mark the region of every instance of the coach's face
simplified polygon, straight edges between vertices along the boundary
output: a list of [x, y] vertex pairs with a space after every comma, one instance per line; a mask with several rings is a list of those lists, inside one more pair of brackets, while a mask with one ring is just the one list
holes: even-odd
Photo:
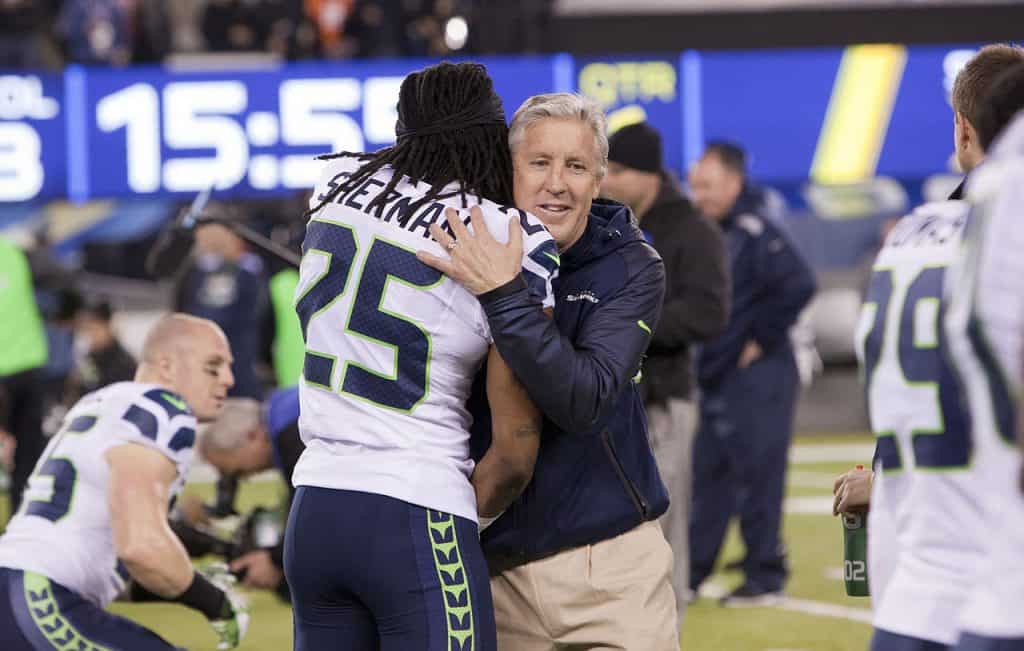
[[513, 158], [514, 170], [514, 195], [516, 206], [535, 215], [548, 227], [560, 250], [564, 251], [573, 245], [584, 232], [592, 202], [599, 192], [602, 170], [593, 132], [584, 122], [575, 119], [544, 118], [527, 127], [514, 146]]

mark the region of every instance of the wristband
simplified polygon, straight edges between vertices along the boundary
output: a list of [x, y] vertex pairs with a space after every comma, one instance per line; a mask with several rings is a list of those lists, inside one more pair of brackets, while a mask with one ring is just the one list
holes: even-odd
[[199, 611], [205, 615], [209, 620], [216, 620], [225, 618], [230, 611], [231, 606], [224, 592], [199, 573], [195, 571], [191, 584], [182, 594], [172, 600]]

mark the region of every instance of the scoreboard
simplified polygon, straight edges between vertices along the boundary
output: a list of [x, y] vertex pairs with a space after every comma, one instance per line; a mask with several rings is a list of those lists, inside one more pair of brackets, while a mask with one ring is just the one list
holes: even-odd
[[[0, 71], [0, 202], [24, 202], [66, 197], [74, 201], [113, 197], [183, 197], [211, 187], [221, 196], [273, 196], [309, 188], [316, 182], [320, 164], [314, 157], [325, 152], [374, 150], [393, 143], [398, 89], [405, 74], [434, 63], [428, 60], [387, 60], [383, 61], [298, 63], [248, 69], [187, 70], [164, 67], [105, 68], [70, 66], [61, 73]], [[845, 49], [726, 52], [689, 52], [644, 56], [573, 57], [565, 55], [479, 59], [488, 69], [509, 117], [524, 99], [539, 92], [578, 91], [595, 98], [607, 112], [611, 129], [640, 120], [649, 121], [662, 133], [667, 166], [679, 172], [695, 159], [709, 138], [729, 138], [749, 148], [755, 177], [771, 182], [842, 181], [877, 173], [917, 179], [946, 170], [952, 142], [949, 81], [973, 50], [969, 47], [857, 46]]]

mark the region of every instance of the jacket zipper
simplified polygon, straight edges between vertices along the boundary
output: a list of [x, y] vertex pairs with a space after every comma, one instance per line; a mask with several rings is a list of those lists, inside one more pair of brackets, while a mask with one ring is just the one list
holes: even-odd
[[616, 453], [608, 430], [603, 430], [601, 436], [606, 451], [621, 481], [642, 517], [646, 518], [648, 510], [646, 501], [626, 474], [622, 464]]

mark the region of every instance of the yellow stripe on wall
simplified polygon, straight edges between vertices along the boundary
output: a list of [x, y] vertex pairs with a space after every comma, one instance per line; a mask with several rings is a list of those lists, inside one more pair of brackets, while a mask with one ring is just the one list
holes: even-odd
[[831, 184], [859, 182], [874, 176], [906, 62], [906, 48], [898, 45], [859, 45], [846, 48], [843, 55], [812, 164], [811, 177], [816, 183]]

